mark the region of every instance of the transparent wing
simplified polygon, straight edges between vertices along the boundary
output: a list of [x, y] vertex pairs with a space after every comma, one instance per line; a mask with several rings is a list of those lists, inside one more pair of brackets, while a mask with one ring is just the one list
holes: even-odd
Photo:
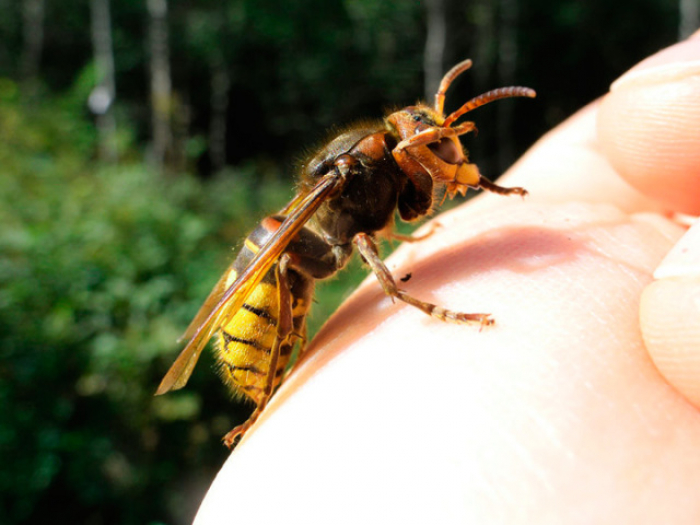
[[229, 268], [221, 277], [214, 287], [182, 336], [178, 340], [178, 342], [191, 339], [197, 329], [209, 315], [219, 302], [221, 298], [227, 290], [226, 282], [230, 274], [231, 268]]
[[294, 202], [298, 203], [273, 236], [266, 242], [233, 284], [224, 291], [225, 276], [219, 281], [190, 325], [185, 335], [190, 337], [188, 342], [159, 385], [155, 395], [160, 395], [185, 386], [206, 344], [220, 326], [227, 323], [241, 307], [250, 294], [281, 255], [290, 242], [299, 232], [328, 196], [338, 185], [342, 179], [333, 173], [323, 177], [310, 192], [300, 199], [295, 197]]

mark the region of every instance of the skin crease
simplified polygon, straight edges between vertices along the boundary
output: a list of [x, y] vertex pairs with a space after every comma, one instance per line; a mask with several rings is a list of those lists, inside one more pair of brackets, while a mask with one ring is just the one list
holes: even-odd
[[[587, 107], [539, 141], [498, 183], [526, 187], [531, 193], [525, 200], [486, 194], [438, 218], [442, 228], [425, 241], [400, 247], [386, 262], [397, 278], [411, 272], [412, 279], [399, 285], [417, 297], [460, 311], [492, 313], [497, 324], [486, 328], [444, 324], [384, 296], [373, 275], [337, 311], [310, 345], [307, 355], [223, 467], [203, 503], [195, 523], [368, 523], [650, 523], [700, 523], [700, 415], [697, 409], [698, 374], [672, 374], [691, 365], [700, 345], [697, 267], [667, 258], [654, 283], [653, 272], [686, 230], [671, 219], [673, 212], [697, 213], [700, 209], [700, 153], [678, 150], [677, 145], [697, 144], [700, 119], [700, 39], [694, 38], [662, 51], [638, 66], [605, 97]], [[691, 330], [667, 323], [680, 303]], [[695, 235], [684, 254], [700, 252], [700, 235]], [[655, 364], [674, 361], [665, 378]]]

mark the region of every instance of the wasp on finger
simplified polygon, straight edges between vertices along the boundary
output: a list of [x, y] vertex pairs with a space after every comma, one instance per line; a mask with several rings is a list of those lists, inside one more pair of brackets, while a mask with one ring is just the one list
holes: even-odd
[[[476, 129], [474, 122], [455, 123], [462, 115], [491, 101], [511, 97], [535, 97], [534, 90], [523, 87], [506, 87], [493, 90], [472, 99], [446, 117], [443, 112], [446, 91], [457, 76], [470, 68], [471, 60], [465, 60], [452, 68], [442, 79], [433, 105], [419, 104], [390, 113], [381, 121], [353, 126], [332, 139], [302, 166], [297, 196], [276, 215], [265, 218], [247, 239], [231, 266], [218, 282], [182, 337], [189, 341], [160, 384], [156, 396], [185, 386], [203, 349], [211, 337], [217, 337], [216, 353], [223, 380], [233, 392], [253, 402], [255, 408], [249, 419], [226, 434], [223, 442], [230, 447], [252, 426], [280, 383], [295, 345], [304, 341], [306, 320], [316, 281], [333, 275], [344, 267], [356, 247], [377, 278], [386, 294], [413, 306], [441, 321], [486, 325], [494, 323], [488, 314], [456, 312], [415, 298], [398, 287], [394, 278], [380, 258], [375, 241], [376, 237], [390, 231], [397, 211], [402, 220], [411, 221], [428, 215], [433, 209], [436, 192], [442, 189], [446, 198], [466, 193], [468, 188], [483, 189], [505, 195], [526, 195], [526, 189], [501, 187], [485, 179], [469, 159], [458, 137]], [[387, 234], [398, 239], [407, 239], [395, 234]]]

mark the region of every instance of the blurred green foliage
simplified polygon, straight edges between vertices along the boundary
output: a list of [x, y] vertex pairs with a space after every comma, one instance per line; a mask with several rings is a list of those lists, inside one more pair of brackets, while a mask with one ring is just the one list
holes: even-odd
[[[217, 441], [251, 409], [231, 403], [206, 353], [185, 390], [155, 399], [152, 394], [180, 347], [175, 342], [232, 258], [234, 249], [262, 216], [279, 208], [292, 194], [293, 158], [325, 136], [325, 130], [364, 117], [380, 117], [383, 108], [409, 104], [422, 97], [422, 56], [425, 39], [425, 7], [419, 2], [360, 0], [232, 1], [168, 2], [172, 82], [186, 132], [181, 145], [187, 154], [188, 172], [154, 173], [145, 162], [149, 139], [147, 17], [143, 0], [111, 2], [117, 93], [116, 106], [118, 165], [105, 165], [97, 159], [97, 133], [85, 103], [95, 83], [91, 44], [89, 3], [45, 2], [45, 31], [39, 79], [21, 79], [23, 2], [0, 3], [0, 516], [0, 524], [41, 523], [53, 520], [97, 524], [190, 523], [200, 500], [228, 452]], [[538, 89], [539, 99], [514, 106], [513, 155], [523, 151], [537, 136], [607, 89], [609, 82], [636, 61], [674, 40], [677, 16], [672, 3], [662, 0], [627, 2], [529, 0], [518, 3], [517, 82]], [[497, 3], [485, 1], [447, 3], [446, 67], [481, 50], [473, 71], [455, 84], [454, 106], [475, 90], [497, 87], [500, 27]], [[223, 67], [229, 77], [227, 150], [229, 167], [216, 174], [207, 163], [212, 72]], [[501, 155], [496, 108], [486, 107], [478, 114], [479, 138], [466, 141], [483, 172], [495, 176]], [[320, 287], [310, 321], [312, 334], [365, 273], [356, 260], [349, 271]]]
[[[0, 523], [39, 522], [58, 506], [71, 511], [74, 522], [142, 523], [182, 512], [182, 523], [192, 516], [197, 502], [226, 453], [217, 441], [251, 409], [232, 404], [212, 369], [211, 357], [205, 356], [188, 390], [154, 399], [154, 389], [179, 349], [175, 342], [233, 256], [232, 246], [240, 242], [265, 210], [276, 210], [289, 200], [293, 188], [271, 165], [249, 164], [204, 181], [187, 174], [159, 175], [136, 161], [108, 167], [95, 160], [95, 129], [81, 108], [80, 84], [63, 96], [24, 99], [13, 80], [1, 79], [0, 83], [0, 161], [0, 355]], [[321, 291], [323, 312], [311, 315], [316, 328], [347, 292], [347, 284], [337, 280]], [[123, 143], [122, 156], [133, 156], [133, 144]], [[363, 274], [355, 264], [355, 282]]]
[[[203, 364], [199, 381], [208, 385], [163, 398], [152, 398], [154, 389], [178, 348], [175, 342], [233, 254], [223, 247], [241, 239], [254, 223], [261, 209], [275, 210], [290, 197], [291, 188], [277, 176], [249, 166], [204, 183], [189, 175], [159, 176], [137, 162], [114, 167], [100, 166], [94, 159], [94, 131], [72, 92], [63, 97], [34, 99], [26, 104], [13, 81], [0, 81], [0, 135], [7, 138], [0, 142], [0, 357], [0, 449], [2, 453], [0, 523], [32, 521], [57, 505], [78, 512], [77, 522], [114, 510], [110, 523], [143, 523], [144, 511], [162, 516], [169, 505], [163, 486], [172, 486], [183, 463], [191, 466], [190, 476], [205, 469], [211, 476], [212, 460], [199, 465], [200, 446], [215, 450], [214, 457], [222, 459], [217, 440], [232, 421], [216, 379]], [[169, 429], [185, 421], [198, 431], [178, 434]], [[209, 403], [208, 396], [219, 398], [203, 417], [202, 406]]]

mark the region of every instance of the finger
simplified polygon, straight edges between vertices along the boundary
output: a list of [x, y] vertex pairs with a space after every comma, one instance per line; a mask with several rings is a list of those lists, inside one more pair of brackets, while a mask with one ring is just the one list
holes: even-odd
[[657, 200], [671, 210], [692, 214], [700, 214], [700, 39], [696, 38], [682, 42], [664, 50], [637, 65], [612, 85], [611, 91], [603, 100], [600, 106], [598, 120], [598, 132], [603, 151], [613, 166], [627, 182], [645, 194]]
[[666, 257], [655, 273], [657, 280], [646, 288], [643, 294], [640, 310], [641, 329], [647, 349], [655, 364], [668, 381], [696, 406], [700, 408], [700, 222], [686, 233], [681, 240]]

